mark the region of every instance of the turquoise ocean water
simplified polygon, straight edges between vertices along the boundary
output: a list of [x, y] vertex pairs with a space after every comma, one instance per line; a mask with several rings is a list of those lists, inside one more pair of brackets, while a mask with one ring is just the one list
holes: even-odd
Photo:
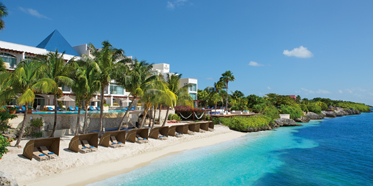
[[159, 159], [142, 168], [98, 182], [91, 184], [91, 186], [104, 185], [373, 185], [373, 113], [364, 113], [363, 114], [310, 122], [298, 127], [285, 127], [270, 131], [249, 134], [241, 138], [215, 145], [186, 151]]

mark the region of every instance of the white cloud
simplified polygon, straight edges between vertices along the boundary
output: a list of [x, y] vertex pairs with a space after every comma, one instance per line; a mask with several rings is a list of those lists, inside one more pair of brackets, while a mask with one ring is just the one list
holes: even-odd
[[25, 13], [26, 13], [39, 18], [43, 18], [46, 19], [51, 20], [51, 19], [44, 15], [40, 14], [37, 10], [29, 8], [25, 8], [19, 7], [19, 9]]
[[248, 65], [253, 66], [265, 66], [263, 65], [253, 61], [250, 61]]
[[373, 96], [373, 93], [369, 92], [367, 93]]
[[300, 58], [308, 58], [313, 57], [312, 51], [311, 53], [306, 47], [301, 46], [298, 48], [294, 48], [294, 49], [290, 51], [289, 50], [285, 50], [284, 49], [283, 54], [287, 56], [292, 56]]
[[344, 92], [342, 90], [338, 90], [340, 91], [338, 92], [342, 94]]
[[301, 88], [301, 91], [302, 89], [305, 93], [312, 94], [316, 94], [314, 93], [319, 94], [329, 94], [332, 92], [328, 92], [330, 91], [320, 89], [316, 91], [309, 90], [304, 88]]
[[326, 90], [322, 90], [320, 89], [316, 91], [316, 93], [321, 94], [329, 94], [332, 93]]
[[351, 94], [353, 93], [353, 91], [349, 89], [344, 89]]
[[315, 92], [314, 91], [303, 88], [300, 89], [304, 91], [307, 93], [314, 94]]
[[209, 77], [205, 79], [209, 80], [213, 80], [215, 79], [211, 77]]
[[175, 1], [170, 2], [172, 1], [168, 1], [167, 4], [167, 8], [171, 10], [174, 10], [176, 6], [177, 7], [182, 6], [189, 0], [173, 0]]
[[273, 89], [272, 88], [268, 86], [267, 89], [269, 90]]
[[295, 91], [295, 93], [300, 93], [302, 91]]

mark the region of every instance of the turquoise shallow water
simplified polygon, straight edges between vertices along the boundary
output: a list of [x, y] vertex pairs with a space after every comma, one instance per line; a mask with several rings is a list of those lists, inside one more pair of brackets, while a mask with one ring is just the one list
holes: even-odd
[[113, 177], [90, 185], [94, 186], [99, 185], [373, 185], [373, 138], [371, 134], [373, 123], [373, 114], [369, 113], [355, 116], [349, 116], [319, 121], [312, 121], [299, 127], [279, 128], [275, 130], [249, 134], [241, 138], [207, 147], [186, 151], [154, 161], [149, 165], [131, 172]]

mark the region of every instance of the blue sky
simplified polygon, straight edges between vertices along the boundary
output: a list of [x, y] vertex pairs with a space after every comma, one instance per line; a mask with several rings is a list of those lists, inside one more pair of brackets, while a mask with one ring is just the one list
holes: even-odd
[[58, 4], [49, 1], [1, 0], [9, 8], [9, 15], [5, 18], [6, 28], [0, 34], [0, 40], [33, 46], [37, 45], [54, 30], [58, 29], [72, 46], [89, 43], [99, 47], [102, 41], [107, 40], [115, 47], [124, 49], [126, 54], [151, 63], [169, 63], [173, 72], [182, 73], [184, 77], [198, 78], [200, 89], [213, 85], [225, 70], [231, 70], [237, 79], [229, 85], [230, 90], [241, 90], [245, 95], [254, 94], [262, 96], [268, 93], [293, 94], [308, 98], [323, 97], [361, 102], [373, 105], [372, 69], [373, 44], [373, 1], [319, 0], [308, 1], [304, 0], [281, 1], [277, 0], [259, 1], [237, 0], [232, 1], [214, 0], [148, 0], [136, 1], [132, 0], [114, 1], [62, 1]]

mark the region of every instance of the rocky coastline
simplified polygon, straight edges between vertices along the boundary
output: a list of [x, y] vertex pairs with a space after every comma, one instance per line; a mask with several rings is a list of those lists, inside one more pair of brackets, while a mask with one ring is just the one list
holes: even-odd
[[325, 118], [326, 117], [334, 118], [349, 115], [357, 115], [361, 114], [361, 112], [357, 110], [355, 110], [351, 108], [352, 109], [344, 109], [329, 111], [322, 111], [320, 115], [313, 112], [308, 112], [306, 115], [296, 119], [295, 120], [291, 119], [287, 119], [281, 118], [274, 120], [274, 123], [270, 123], [268, 127], [247, 128], [244, 132], [257, 132], [261, 131], [270, 130], [280, 127], [298, 126], [302, 126], [302, 125], [298, 123], [307, 123], [311, 120], [320, 120]]

